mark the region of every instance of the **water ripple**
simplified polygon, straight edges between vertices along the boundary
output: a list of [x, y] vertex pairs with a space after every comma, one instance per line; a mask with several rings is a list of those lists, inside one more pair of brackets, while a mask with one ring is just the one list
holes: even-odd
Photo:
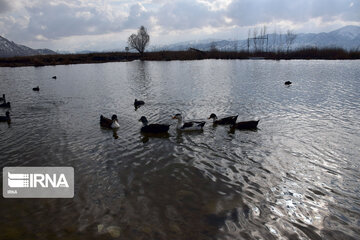
[[[85, 237], [89, 239], [109, 239], [111, 231], [119, 231], [123, 239], [355, 239], [359, 236], [360, 200], [359, 127], [360, 106], [358, 61], [228, 61], [207, 60], [203, 61], [142, 62], [115, 63], [34, 68], [3, 68], [0, 74], [2, 79], [0, 86], [12, 103], [12, 125], [0, 124], [0, 166], [74, 166], [76, 178], [75, 199], [41, 199], [37, 201], [0, 199], [0, 213], [4, 220], [0, 237], [8, 239], [17, 236], [33, 236], [33, 230], [45, 226], [38, 233], [57, 239]], [[261, 119], [257, 131], [230, 131], [229, 126], [215, 126], [206, 118], [213, 112], [220, 116], [239, 114], [238, 121]], [[182, 133], [175, 130], [176, 122], [170, 118], [177, 113], [182, 113], [186, 119], [197, 119], [207, 121], [203, 132]], [[169, 135], [162, 137], [148, 137], [140, 133], [141, 124], [138, 119], [145, 115], [150, 122], [171, 124]], [[99, 127], [99, 115], [117, 115], [121, 126], [116, 132]], [[135, 111], [133, 104], [135, 98], [145, 100], [145, 105]], [[294, 83], [289, 88], [282, 85], [287, 79]], [[30, 90], [37, 85], [42, 89], [37, 93]], [[54, 75], [58, 76], [56, 82], [50, 78]]]

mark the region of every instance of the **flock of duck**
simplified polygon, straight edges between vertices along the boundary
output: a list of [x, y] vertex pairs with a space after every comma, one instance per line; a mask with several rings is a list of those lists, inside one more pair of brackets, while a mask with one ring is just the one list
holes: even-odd
[[[208, 119], [213, 119], [213, 125], [230, 125], [232, 130], [238, 129], [242, 130], [251, 129], [256, 129], [258, 124], [260, 120], [253, 120], [249, 121], [237, 122], [238, 115], [225, 117], [219, 119], [213, 112]], [[177, 124], [176, 129], [180, 131], [201, 131], [205, 125], [207, 121], [185, 121], [181, 114], [176, 114], [171, 118], [177, 120]], [[170, 126], [171, 125], [167, 124], [154, 123], [150, 124], [145, 116], [142, 116], [139, 120], [143, 125], [141, 128], [141, 133], [158, 134], [168, 133]], [[100, 125], [105, 128], [116, 129], [120, 127], [118, 120], [117, 115], [113, 114], [111, 118], [107, 118], [102, 115], [100, 117]], [[146, 102], [135, 99], [134, 104], [135, 110], [146, 103]]]
[[[7, 103], [5, 94], [3, 94], [1, 98], [0, 96], [0, 108], [4, 108], [7, 109], [11, 108], [11, 106], [10, 102], [8, 102]], [[6, 111], [5, 114], [5, 116], [0, 116], [0, 122], [7, 122], [9, 125], [11, 122], [10, 112], [8, 111]], [[32, 88], [33, 91], [40, 91], [40, 90], [39, 86]], [[57, 79], [57, 77], [55, 76], [53, 76], [52, 79]]]
[[[4, 93], [1, 98], [0, 96], [0, 108], [4, 108], [7, 109], [11, 108], [11, 103], [6, 101], [6, 97]], [[11, 122], [10, 112], [6, 110], [5, 116], [0, 116], [0, 122], [7, 122], [9, 125]], [[40, 90], [38, 86], [32, 89], [35, 91], [39, 91]]]
[[[256, 129], [259, 122], [259, 120], [255, 121], [254, 120], [250, 121], [236, 122], [238, 115], [234, 116], [230, 116], [223, 118], [219, 119], [213, 112], [208, 119], [213, 119], [213, 125], [231, 125], [231, 129]], [[206, 123], [205, 121], [184, 121], [184, 120], [181, 114], [177, 114], [172, 117], [172, 119], [178, 119], [177, 126], [177, 130], [182, 131], [195, 131], [202, 130]], [[162, 133], [166, 133], [169, 131], [170, 125], [166, 124], [155, 123], [149, 124], [147, 118], [143, 115], [139, 120], [143, 125], [140, 132], [147, 133], [152, 133], [157, 134]], [[102, 115], [100, 117], [100, 125], [105, 128], [116, 129], [120, 127], [118, 120], [117, 115], [114, 114], [111, 119], [107, 118]], [[10, 108], [11, 106], [10, 102], [7, 103], [5, 93], [0, 99], [0, 108]], [[5, 116], [0, 116], [0, 122], [4, 122], [11, 123], [10, 112], [6, 110]], [[141, 106], [145, 104], [145, 102], [140, 100], [135, 99], [134, 104], [135, 110]], [[37, 88], [33, 88], [34, 91], [40, 91], [39, 87], [35, 87]]]
[[[259, 122], [259, 120], [244, 121], [240, 122], [236, 122], [238, 115], [234, 116], [230, 116], [219, 119], [213, 112], [208, 119], [213, 119], [213, 125], [231, 125], [231, 130], [238, 129], [256, 129]], [[178, 120], [177, 125], [177, 130], [182, 131], [195, 131], [202, 130], [206, 123], [205, 121], [184, 121], [184, 120], [181, 114], [175, 114], [172, 118]], [[166, 124], [155, 123], [149, 124], [147, 118], [143, 115], [139, 120], [143, 125], [140, 132], [147, 133], [152, 133], [157, 134], [162, 133], [166, 133], [169, 131], [170, 125]], [[118, 120], [117, 115], [113, 115], [110, 120], [102, 115], [100, 117], [100, 125], [105, 128], [116, 129], [120, 127]], [[7, 109], [11, 107], [10, 101], [7, 103], [5, 93], [0, 98], [0, 108], [5, 108]], [[4, 122], [11, 123], [10, 112], [6, 110], [5, 116], [0, 116], [0, 122]], [[134, 103], [135, 111], [146, 103], [144, 101], [135, 99]], [[291, 85], [293, 83], [291, 81], [287, 81], [283, 84], [287, 85]], [[33, 91], [40, 91], [39, 86], [33, 88]], [[54, 76], [51, 78], [55, 79], [58, 77]]]

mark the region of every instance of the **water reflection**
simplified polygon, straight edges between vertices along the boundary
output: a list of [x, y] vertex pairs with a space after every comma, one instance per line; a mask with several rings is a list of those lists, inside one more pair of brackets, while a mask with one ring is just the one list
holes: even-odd
[[138, 96], [138, 98], [144, 98], [146, 101], [147, 97], [151, 94], [151, 87], [150, 87], [152, 75], [148, 73], [150, 72], [149, 71], [148, 67], [149, 63], [145, 61], [135, 61], [135, 62], [131, 64], [132, 65], [128, 67], [127, 72], [129, 84], [131, 85], [131, 89], [133, 93], [133, 95]]
[[142, 142], [144, 143], [148, 142], [150, 138], [161, 138], [159, 139], [163, 138], [163, 139], [171, 137], [169, 133], [145, 133], [141, 132], [142, 137], [143, 135]]
[[113, 135], [114, 139], [118, 139], [119, 137], [117, 133], [118, 129], [113, 129], [112, 132], [113, 130]]
[[[0, 87], [14, 104], [11, 110], [12, 125], [0, 124], [0, 166], [74, 166], [76, 182], [74, 199], [40, 199], [36, 201], [25, 199], [0, 199], [1, 224], [0, 239], [83, 239], [138, 239], [356, 239], [360, 232], [358, 220], [360, 216], [358, 146], [360, 140], [358, 123], [360, 114], [358, 61], [210, 61], [135, 62], [34, 68], [2, 68]], [[214, 126], [208, 120], [202, 132], [179, 133], [170, 117], [180, 111], [188, 119], [206, 119], [212, 111], [222, 115], [239, 114], [238, 121], [260, 119], [258, 130], [231, 132], [229, 126]], [[169, 132], [166, 136], [142, 135], [138, 118], [145, 116], [152, 122], [171, 124]], [[118, 116], [120, 127], [117, 131], [100, 129], [98, 119], [101, 114]], [[144, 100], [146, 104], [134, 111], [135, 98]], [[31, 86], [40, 85], [42, 92], [32, 93]], [[294, 84], [287, 89], [283, 83], [290, 79]], [[58, 76], [59, 82], [48, 79], [54, 75]]]

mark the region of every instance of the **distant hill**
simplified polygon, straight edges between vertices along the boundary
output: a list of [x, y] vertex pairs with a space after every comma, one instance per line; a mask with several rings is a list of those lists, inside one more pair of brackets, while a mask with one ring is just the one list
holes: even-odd
[[360, 26], [347, 26], [327, 33], [311, 34], [298, 34], [298, 35], [294, 43], [294, 47], [308, 46], [323, 47], [340, 47], [348, 50], [353, 49], [360, 48]]
[[57, 54], [57, 53], [51, 50], [47, 49], [33, 49], [26, 46], [17, 44], [7, 39], [0, 36], [0, 57], [6, 57], [25, 56], [42, 55]]
[[[296, 49], [306, 47], [317, 47], [321, 48], [328, 47], [339, 47], [347, 50], [360, 49], [360, 26], [345, 26], [345, 27], [326, 33], [317, 33], [319, 34], [310, 33], [306, 34], [302, 33], [297, 34], [296, 38], [291, 46], [292, 49]], [[176, 51], [189, 49], [190, 47], [206, 51], [211, 50], [211, 48], [215, 46], [219, 50], [224, 51], [243, 50], [247, 50], [247, 39], [236, 41], [228, 40], [211, 40], [200, 42], [188, 42], [178, 43], [162, 46], [155, 47], [153, 50], [165, 50]], [[274, 34], [272, 33], [268, 35], [268, 50], [286, 49], [286, 42], [285, 44], [286, 34]], [[250, 50], [253, 50], [253, 43], [251, 39]], [[264, 41], [264, 50], [266, 47], [266, 41]]]

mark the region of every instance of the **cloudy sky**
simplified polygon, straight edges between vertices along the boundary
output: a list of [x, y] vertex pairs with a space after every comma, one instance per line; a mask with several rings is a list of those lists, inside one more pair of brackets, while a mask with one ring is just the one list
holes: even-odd
[[139, 1], [121, 0], [0, 0], [0, 35], [18, 43], [35, 48], [46, 48], [65, 51], [94, 50], [123, 49], [130, 34], [135, 32], [140, 25], [147, 27], [151, 38], [150, 43], [154, 46], [182, 41], [206, 39], [210, 38], [219, 39], [246, 39], [248, 29], [267, 25], [268, 32], [292, 30], [297, 33], [330, 31], [346, 25], [360, 25], [360, 0], [143, 0]]

